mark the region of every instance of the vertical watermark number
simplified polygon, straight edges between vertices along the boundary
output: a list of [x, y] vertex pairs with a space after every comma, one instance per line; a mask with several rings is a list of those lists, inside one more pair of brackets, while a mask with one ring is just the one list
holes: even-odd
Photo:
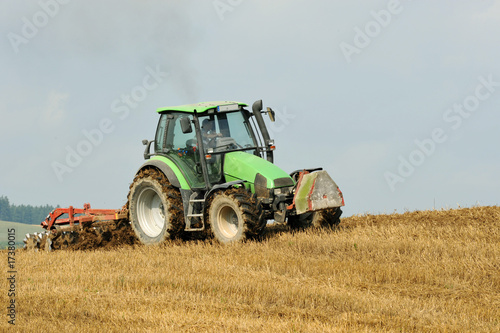
[[7, 270], [8, 290], [8, 300], [7, 311], [8, 323], [15, 326], [16, 314], [16, 277], [17, 273], [16, 266], [16, 249], [15, 244], [16, 236], [14, 228], [11, 228], [7, 230], [8, 232], [8, 251], [7, 262], [8, 266]]

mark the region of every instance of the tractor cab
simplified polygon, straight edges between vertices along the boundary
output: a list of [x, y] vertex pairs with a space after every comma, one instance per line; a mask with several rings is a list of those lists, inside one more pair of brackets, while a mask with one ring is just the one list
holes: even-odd
[[[261, 158], [270, 155], [273, 148], [264, 146], [262, 137], [258, 135], [263, 131], [258, 127], [260, 123], [254, 120], [254, 115], [245, 108], [246, 104], [235, 102], [208, 102], [196, 104], [157, 109], [161, 115], [157, 128], [154, 144], [154, 155], [163, 155], [173, 161], [183, 172], [191, 188], [198, 189], [205, 189], [215, 184], [227, 182], [224, 172], [224, 159], [226, 154], [234, 152], [243, 152]], [[273, 110], [268, 111], [273, 120]], [[258, 116], [262, 117], [259, 111]]]

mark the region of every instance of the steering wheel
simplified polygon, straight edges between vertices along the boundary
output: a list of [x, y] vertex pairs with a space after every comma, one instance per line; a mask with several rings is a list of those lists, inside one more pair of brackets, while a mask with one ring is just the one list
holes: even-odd
[[193, 139], [190, 139], [186, 141], [186, 147], [191, 148], [197, 147], [197, 141], [194, 137]]
[[236, 142], [237, 141], [229, 137], [225, 137], [225, 139], [231, 139], [232, 141], [222, 145], [217, 145], [219, 137], [217, 137], [213, 139], [215, 140], [214, 145], [216, 148], [220, 148], [227, 147], [227, 149], [236, 149], [240, 148], [243, 149], [243, 147]]

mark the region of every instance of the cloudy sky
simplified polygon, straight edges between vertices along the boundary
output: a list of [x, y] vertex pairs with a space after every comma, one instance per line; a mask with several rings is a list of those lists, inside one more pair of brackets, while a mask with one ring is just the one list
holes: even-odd
[[94, 1], [60, 0], [21, 1], [7, 0], [0, 3], [0, 116], [0, 146], [1, 158], [0, 193], [15, 204], [80, 206], [89, 201], [94, 208], [120, 208], [124, 203], [134, 174], [143, 161], [141, 139], [153, 139], [158, 116], [155, 111], [157, 107], [215, 100], [237, 100], [250, 104], [260, 98], [277, 112], [277, 121], [270, 127], [277, 146], [275, 163], [287, 171], [322, 166], [340, 186], [346, 198], [345, 215], [466, 206], [499, 204], [500, 138], [500, 1], [429, 1], [389, 0], [379, 1], [233, 0], [179, 1]]

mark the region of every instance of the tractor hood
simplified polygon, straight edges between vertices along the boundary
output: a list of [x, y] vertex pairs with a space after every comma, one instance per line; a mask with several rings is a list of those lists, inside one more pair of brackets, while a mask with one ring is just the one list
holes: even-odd
[[247, 181], [253, 185], [257, 176], [260, 174], [259, 178], [265, 177], [268, 189], [292, 186], [295, 184], [292, 178], [283, 170], [272, 163], [257, 156], [243, 152], [233, 152], [225, 154], [224, 163], [224, 174], [226, 178], [226, 181], [239, 180]]

